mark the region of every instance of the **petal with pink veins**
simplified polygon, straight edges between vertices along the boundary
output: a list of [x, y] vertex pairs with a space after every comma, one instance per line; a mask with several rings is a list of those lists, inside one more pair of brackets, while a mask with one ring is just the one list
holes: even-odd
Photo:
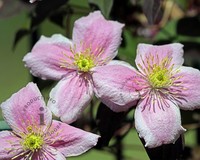
[[[139, 137], [144, 139], [146, 144], [144, 145], [149, 148], [154, 148], [160, 146], [164, 144], [174, 143], [185, 130], [181, 125], [181, 121], [180, 112], [179, 108], [173, 103], [171, 101], [164, 99], [163, 103], [162, 104], [162, 109], [157, 103], [153, 104], [155, 102], [149, 103], [147, 102], [147, 98], [141, 100], [135, 111], [135, 125], [136, 129], [139, 134]], [[155, 107], [155, 110], [151, 108]]]
[[[183, 45], [179, 43], [172, 43], [174, 44], [160, 45], [162, 46], [157, 45], [143, 44], [139, 44], [137, 48], [137, 55], [135, 61], [136, 64], [140, 72], [144, 73], [144, 70], [145, 68], [148, 72], [148, 68], [147, 68], [149, 64], [151, 65], [156, 64], [160, 64], [163, 59], [167, 57], [169, 59], [171, 59], [171, 61], [170, 65], [174, 64], [175, 65], [182, 65], [184, 61], [183, 56]], [[142, 69], [143, 67], [144, 69]]]
[[200, 71], [191, 67], [186, 67], [182, 66], [178, 68], [179, 72], [176, 75], [176, 77], [180, 77], [180, 78], [176, 80], [174, 86], [173, 85], [170, 89], [172, 94], [173, 92], [175, 99], [177, 102], [180, 108], [186, 110], [193, 110], [198, 108], [199, 110], [200, 106], [200, 84]]
[[45, 146], [45, 147], [40, 150], [39, 151], [34, 153], [32, 157], [32, 160], [41, 160], [39, 159], [46, 160], [66, 160], [65, 156], [60, 152], [56, 149], [50, 146], [46, 145]]
[[47, 137], [51, 138], [50, 139], [49, 143], [51, 144], [49, 145], [56, 149], [67, 157], [72, 156], [76, 156], [81, 154], [85, 152], [96, 145], [99, 137], [98, 135], [78, 129], [67, 124], [59, 122], [54, 120], [51, 127], [50, 127], [48, 132], [47, 133]]
[[134, 105], [139, 98], [139, 92], [146, 84], [146, 82], [136, 70], [128, 64], [124, 62], [118, 61], [111, 61], [108, 65], [96, 67], [93, 70], [93, 78], [96, 96], [100, 98], [102, 102], [106, 104], [109, 108], [116, 112], [126, 111], [127, 110]]
[[51, 90], [50, 95], [50, 99], [47, 106], [50, 107], [51, 110], [56, 116], [61, 118], [61, 121], [68, 123], [74, 122], [81, 115], [83, 111], [87, 106], [93, 97], [93, 87], [91, 83], [83, 76], [85, 75], [71, 75], [59, 81], [57, 85]]
[[40, 128], [44, 128], [44, 129], [51, 124], [52, 116], [51, 112], [50, 111], [46, 106], [45, 108], [45, 103], [41, 94], [36, 84], [32, 83], [30, 83], [25, 87], [21, 89], [21, 90], [14, 94], [6, 101], [1, 104], [2, 111], [5, 119], [12, 129], [18, 134], [22, 132], [28, 133], [28, 126], [32, 126], [33, 131], [37, 131], [39, 127]]
[[[59, 34], [56, 34], [49, 38], [48, 38], [44, 36], [41, 37], [39, 41], [35, 44], [31, 52], [26, 55], [23, 60], [25, 62], [25, 66], [29, 68], [31, 73], [35, 76], [41, 78], [45, 80], [46, 79], [59, 80], [69, 72], [71, 72], [71, 70], [66, 68], [70, 68], [72, 61], [69, 57], [72, 56], [73, 58], [73, 55], [70, 50], [70, 46], [72, 46], [72, 41]], [[63, 62], [67, 67], [60, 67], [63, 66]]]
[[3, 160], [10, 160], [14, 157], [18, 157], [19, 155], [23, 155], [24, 151], [20, 143], [21, 139], [21, 138], [18, 137], [11, 132], [9, 131], [1, 131], [0, 134], [1, 143], [0, 144], [0, 159]]
[[73, 38], [72, 38], [74, 42], [77, 46], [80, 51], [83, 51], [88, 48], [91, 48], [93, 54], [95, 54], [100, 60], [112, 59], [116, 56], [117, 52], [117, 50], [121, 42], [121, 35], [124, 24], [119, 23], [116, 21], [109, 21], [104, 18], [100, 11], [96, 11], [92, 13], [91, 13], [87, 16], [79, 19], [75, 22], [73, 32]]

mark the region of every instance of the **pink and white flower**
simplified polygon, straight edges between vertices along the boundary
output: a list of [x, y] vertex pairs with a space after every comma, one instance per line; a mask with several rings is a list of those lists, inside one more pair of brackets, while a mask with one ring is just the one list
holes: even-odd
[[60, 35], [56, 34], [49, 38], [42, 36], [40, 40], [36, 43], [31, 52], [26, 55], [23, 60], [34, 76], [40, 77], [43, 79], [47, 79], [60, 80], [58, 84], [54, 87], [50, 93], [50, 97], [54, 99], [56, 103], [49, 102], [48, 105], [56, 116], [61, 118], [62, 121], [70, 123], [76, 120], [90, 102], [93, 96], [96, 87], [93, 84], [93, 70], [97, 67], [105, 66], [110, 61], [117, 55], [117, 49], [121, 42], [121, 36], [123, 24], [113, 21], [105, 20], [100, 11], [95, 11], [87, 16], [79, 19], [74, 24], [72, 41]]
[[40, 159], [45, 160], [65, 160], [65, 157], [74, 156], [79, 155], [85, 152], [96, 144], [98, 140], [99, 136], [73, 127], [55, 120], [52, 120], [52, 114], [48, 108], [45, 105], [44, 101], [40, 92], [36, 85], [30, 82], [28, 85], [16, 93], [11, 96], [8, 100], [1, 104], [1, 108], [6, 122], [9, 124], [13, 131], [4, 131], [0, 132], [0, 160], [24, 160], [29, 159], [36, 160]]
[[[138, 70], [125, 63], [120, 66], [112, 62], [106, 66], [95, 68], [95, 71], [93, 75], [93, 79], [97, 92], [97, 96], [101, 98], [104, 103], [110, 106], [111, 109], [117, 112], [124, 110], [126, 110], [131, 107], [134, 101], [137, 105], [135, 112], [135, 125], [140, 137], [145, 139], [146, 147], [153, 148], [161, 145], [175, 142], [185, 130], [181, 125], [181, 119], [179, 107], [185, 110], [192, 110], [200, 107], [200, 71], [194, 68], [181, 66], [184, 62], [183, 55], [183, 45], [177, 43], [159, 46], [144, 44], [139, 44], [138, 46], [136, 60], [135, 60]], [[129, 99], [131, 95], [133, 99]]]

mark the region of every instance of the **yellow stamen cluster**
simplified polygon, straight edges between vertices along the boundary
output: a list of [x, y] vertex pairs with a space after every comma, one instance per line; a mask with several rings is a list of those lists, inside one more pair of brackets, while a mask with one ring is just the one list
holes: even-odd
[[[21, 136], [20, 145], [22, 147], [24, 151], [19, 153], [18, 154], [18, 150], [16, 148], [16, 142], [9, 142], [12, 147], [7, 148], [4, 150], [11, 153], [16, 155], [10, 159], [12, 160], [15, 160], [22, 156], [26, 158], [24, 159], [31, 160], [32, 160], [35, 152], [39, 151], [39, 150], [43, 152], [42, 148], [48, 143], [48, 144], [52, 144], [55, 142], [52, 142], [52, 138], [49, 134], [48, 129], [49, 131], [50, 124], [44, 127], [45, 126], [38, 126], [38, 121], [36, 121], [32, 114], [30, 117], [32, 119], [25, 119], [27, 120], [21, 119], [20, 120], [22, 123], [23, 124], [27, 126], [23, 128], [26, 130], [22, 132], [16, 132], [16, 136], [17, 134], [20, 138]], [[38, 159], [45, 159], [45, 155], [40, 155], [40, 158]]]
[[[146, 99], [144, 106], [142, 111], [144, 111], [147, 107], [149, 111], [153, 110], [155, 113], [158, 108], [164, 111], [165, 111], [165, 107], [169, 108], [171, 100], [175, 100], [180, 97], [180, 92], [181, 94], [182, 90], [186, 90], [188, 88], [185, 88], [181, 79], [184, 75], [179, 75], [176, 73], [180, 72], [180, 69], [172, 63], [172, 57], [170, 53], [163, 57], [157, 56], [159, 55], [155, 53], [153, 54], [150, 53], [144, 57], [141, 55], [140, 62], [142, 62], [137, 64], [138, 67], [141, 71], [141, 75], [144, 80], [145, 78], [145, 82], [141, 81], [141, 82], [136, 80], [136, 83], [144, 87], [144, 89], [141, 95], [141, 99]], [[170, 101], [166, 101], [167, 98]]]
[[22, 146], [23, 144], [24, 149], [34, 151], [42, 148], [43, 142], [44, 144], [43, 137], [41, 135], [33, 134], [35, 133], [31, 133], [27, 135], [24, 140]]
[[[156, 55], [149, 54], [149, 56], [145, 58], [146, 61], [143, 60], [141, 56], [141, 58], [143, 65], [139, 64], [138, 65], [143, 71], [145, 73], [152, 88], [157, 89], [162, 88], [166, 88], [172, 85], [175, 79], [173, 77], [174, 73], [177, 73], [173, 71], [175, 65], [171, 64], [172, 58], [167, 56], [164, 58], [163, 59], [159, 59], [159, 57], [156, 53]], [[146, 67], [141, 67], [144, 66]]]
[[[21, 142], [21, 146], [22, 144], [24, 151], [29, 150], [33, 152], [38, 150], [42, 148], [42, 147], [45, 142], [44, 143], [44, 138], [42, 128], [38, 127], [39, 126], [32, 124], [34, 125], [30, 125], [26, 128], [28, 132], [29, 133], [21, 133], [22, 140]], [[32, 118], [34, 123], [35, 123], [35, 122], [34, 118]], [[37, 133], [35, 132], [34, 131], [34, 130], [38, 132]]]
[[171, 76], [169, 72], [166, 68], [161, 68], [161, 66], [155, 66], [152, 70], [148, 77], [148, 78], [150, 82], [152, 87], [155, 88], [160, 88], [169, 86], [171, 83]]
[[151, 65], [150, 67], [150, 63], [148, 59], [148, 64], [150, 69], [150, 73], [148, 74], [148, 78], [150, 82], [152, 87], [155, 88], [159, 88], [168, 87], [173, 84], [172, 73], [173, 65], [171, 65], [171, 61], [172, 59], [168, 57], [163, 58], [160, 62], [159, 62], [158, 55], [157, 56], [157, 60], [159, 63], [157, 64], [155, 64], [154, 59], [156, 58], [152, 57], [149, 59], [152, 60]]
[[103, 65], [109, 62], [112, 58], [113, 57], [110, 57], [102, 58], [102, 54], [104, 53], [104, 49], [101, 47], [97, 47], [92, 49], [92, 45], [89, 45], [89, 46], [82, 42], [80, 44], [81, 47], [78, 49], [82, 48], [86, 48], [79, 51], [78, 52], [75, 43], [74, 46], [70, 46], [70, 50], [72, 54], [72, 55], [63, 52], [61, 53], [65, 56], [64, 57], [60, 59], [60, 67], [63, 68], [72, 69], [76, 70], [80, 72], [89, 72], [91, 69], [92, 68], [98, 65], [99, 66]]
[[77, 53], [76, 55], [75, 53], [74, 59], [74, 63], [77, 67], [79, 71], [86, 72], [87, 72], [92, 68], [95, 66], [94, 61], [92, 56], [88, 54]]

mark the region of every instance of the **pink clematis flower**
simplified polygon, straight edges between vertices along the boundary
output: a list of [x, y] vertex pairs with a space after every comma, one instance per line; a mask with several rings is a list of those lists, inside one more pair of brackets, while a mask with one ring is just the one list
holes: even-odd
[[56, 116], [61, 118], [62, 121], [70, 123], [76, 120], [92, 99], [96, 87], [93, 84], [93, 73], [96, 67], [100, 67], [106, 65], [116, 56], [118, 48], [121, 42], [121, 36], [123, 24], [113, 21], [105, 20], [101, 13], [98, 10], [86, 16], [77, 20], [74, 25], [72, 41], [60, 35], [56, 34], [49, 38], [42, 36], [40, 40], [36, 43], [31, 52], [26, 55], [23, 60], [28, 68], [30, 68], [32, 75], [47, 79], [60, 80], [58, 84], [54, 87], [50, 93], [50, 97], [54, 99], [56, 103], [49, 102], [48, 105]]
[[124, 63], [122, 66], [116, 66], [115, 64], [104, 66], [95, 70], [93, 77], [94, 84], [98, 92], [96, 94], [112, 109], [117, 112], [122, 111], [121, 107], [126, 109], [132, 106], [131, 102], [136, 102], [137, 106], [135, 112], [135, 125], [140, 137], [145, 139], [146, 147], [153, 148], [161, 145], [175, 142], [185, 130], [181, 125], [181, 120], [179, 107], [185, 110], [192, 110], [196, 108], [200, 108], [200, 71], [194, 68], [182, 66], [183, 62], [183, 45], [177, 43], [160, 46], [144, 44], [138, 44], [136, 60], [135, 61], [138, 68], [138, 71], [129, 65]]
[[3, 115], [5, 119], [12, 129], [14, 131], [4, 131], [0, 132], [0, 159], [3, 160], [28, 160], [26, 159], [37, 160], [41, 159], [44, 160], [65, 160], [65, 157], [74, 156], [79, 155], [85, 152], [96, 144], [99, 136], [91, 133], [86, 132], [55, 120], [52, 120], [52, 115], [49, 109], [45, 107], [45, 103], [39, 90], [35, 84], [29, 83], [27, 86], [16, 93], [10, 98], [5, 102], [1, 104]]

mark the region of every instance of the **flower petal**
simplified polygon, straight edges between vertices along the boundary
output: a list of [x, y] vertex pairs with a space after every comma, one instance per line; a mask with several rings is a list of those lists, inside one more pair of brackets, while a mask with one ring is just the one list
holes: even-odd
[[8, 100], [1, 104], [3, 115], [5, 119], [10, 126], [17, 134], [23, 132], [28, 132], [27, 127], [32, 126], [33, 126], [32, 130], [33, 129], [37, 130], [38, 127], [44, 127], [50, 125], [52, 119], [52, 115], [50, 111], [45, 105], [43, 98], [39, 90], [36, 85], [37, 84], [31, 83], [30, 83], [25, 87], [23, 88], [19, 91], [11, 96]]
[[[139, 134], [139, 137], [144, 138], [145, 142], [146, 142], [145, 147], [153, 148], [156, 147], [160, 146], [164, 144], [174, 143], [185, 130], [181, 125], [180, 109], [175, 105], [175, 104], [168, 100], [164, 100], [167, 105], [166, 107], [163, 102], [162, 107], [162, 108], [156, 103], [147, 103], [147, 98], [143, 100], [142, 100], [136, 108], [135, 113], [135, 127]], [[155, 107], [155, 110], [150, 108], [152, 108]]]
[[[70, 64], [72, 63], [69, 57], [69, 56], [73, 54], [70, 52], [70, 47], [73, 43], [68, 39], [58, 34], [56, 34], [49, 38], [42, 36], [38, 42], [36, 43], [31, 52], [26, 55], [23, 60], [25, 62], [25, 66], [29, 68], [31, 73], [35, 76], [40, 77], [45, 80], [45, 79], [49, 79], [58, 80], [60, 79], [70, 71], [63, 67], [61, 67], [62, 65], [62, 61], [66, 60], [65, 61]], [[68, 54], [68, 57], [65, 55], [64, 54]]]
[[50, 141], [49, 142], [51, 146], [55, 148], [62, 153], [67, 157], [72, 156], [76, 156], [81, 154], [85, 152], [91, 148], [96, 145], [99, 137], [98, 135], [87, 132], [80, 129], [76, 128], [64, 123], [57, 121], [54, 120], [51, 127], [48, 132], [47, 135]]
[[[137, 54], [136, 59], [135, 61], [138, 68], [142, 73], [144, 73], [143, 68], [142, 70], [140, 66], [142, 66], [144, 68], [148, 66], [149, 65], [148, 62], [151, 63], [153, 63], [150, 61], [155, 61], [154, 62], [154, 63], [159, 64], [164, 58], [168, 57], [168, 59], [172, 58], [171, 63], [171, 64], [178, 65], [182, 65], [184, 61], [183, 56], [183, 45], [179, 43], [172, 43], [174, 44], [160, 45], [161, 46], [156, 45], [144, 44], [139, 44], [137, 48]], [[154, 59], [152, 60], [152, 56]]]
[[107, 65], [103, 66], [95, 67], [93, 71], [93, 78], [96, 96], [100, 98], [102, 102], [106, 104], [109, 108], [116, 112], [126, 111], [127, 110], [134, 105], [135, 105], [136, 100], [140, 99], [139, 98], [139, 91], [143, 88], [145, 84], [141, 86], [136, 83], [140, 81], [142, 85], [144, 81], [141, 76], [140, 77], [138, 72], [132, 67], [128, 64], [124, 62], [116, 61], [112, 61]]
[[90, 82], [85, 79], [84, 75], [79, 75], [75, 74], [67, 77], [63, 79], [54, 87], [50, 93], [50, 101], [49, 99], [48, 105], [53, 113], [58, 117], [60, 117], [63, 122], [70, 123], [76, 120], [87, 106], [91, 100], [93, 96], [93, 88]]
[[73, 40], [76, 44], [78, 48], [79, 45], [79, 49], [84, 50], [87, 48], [91, 48], [93, 54], [98, 55], [100, 59], [104, 60], [107, 58], [112, 59], [116, 56], [117, 52], [116, 52], [121, 42], [121, 37], [122, 29], [124, 25], [115, 21], [111, 21], [105, 20], [100, 11], [96, 11], [92, 13], [91, 13], [87, 16], [79, 19], [75, 22], [73, 32]]
[[12, 158], [23, 153], [24, 152], [22, 146], [20, 145], [20, 141], [21, 139], [13, 134], [12, 132], [8, 131], [3, 131], [1, 132], [0, 133], [0, 141], [1, 139], [0, 148], [0, 159], [3, 160], [11, 160], [11, 158]]
[[41, 160], [39, 159], [46, 160], [66, 160], [65, 156], [55, 148], [54, 148], [50, 146], [47, 145], [39, 151], [34, 153], [34, 156], [33, 154], [32, 160]]
[[200, 84], [200, 71], [191, 67], [187, 67], [181, 66], [182, 67], [178, 68], [179, 72], [176, 75], [176, 77], [180, 77], [175, 81], [175, 85], [170, 88], [171, 92], [174, 96], [180, 108], [186, 110], [191, 110], [195, 109], [200, 108]]

